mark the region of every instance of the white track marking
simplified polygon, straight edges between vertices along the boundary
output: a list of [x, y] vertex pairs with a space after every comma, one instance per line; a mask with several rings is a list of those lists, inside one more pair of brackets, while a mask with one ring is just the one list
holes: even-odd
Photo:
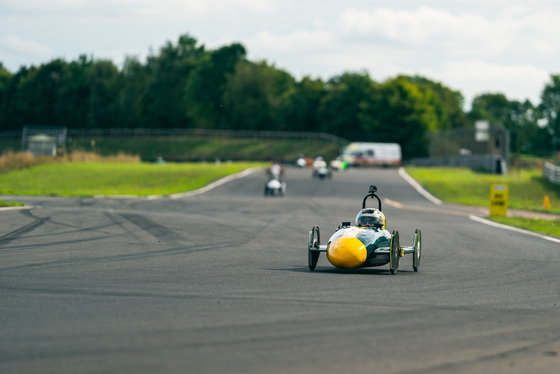
[[470, 215], [469, 218], [474, 221], [485, 224], [490, 226], [507, 230], [526, 234], [534, 236], [551, 241], [556, 243], [560, 243], [560, 239], [555, 238], [544, 235], [530, 231], [510, 226], [491, 221], [483, 218], [472, 215]]
[[427, 191], [416, 181], [410, 176], [408, 175], [403, 167], [400, 167], [398, 170], [399, 175], [413, 187], [422, 195], [427, 199], [433, 203], [437, 205], [442, 205], [442, 201], [438, 199], [432, 195]]

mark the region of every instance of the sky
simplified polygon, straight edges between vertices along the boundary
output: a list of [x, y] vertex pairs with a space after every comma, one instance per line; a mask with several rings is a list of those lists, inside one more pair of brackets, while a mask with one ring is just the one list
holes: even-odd
[[381, 1], [371, 0], [57, 0], [0, 0], [0, 62], [13, 74], [23, 66], [38, 66], [58, 58], [73, 61], [83, 54], [98, 59], [111, 59], [120, 69], [126, 56], [135, 56], [143, 61], [150, 52], [155, 53], [167, 42], [176, 44], [180, 35], [189, 34], [208, 49], [216, 49], [235, 42], [244, 44], [250, 61], [265, 61], [287, 71], [298, 80], [305, 76], [326, 80], [346, 72], [368, 72], [373, 80], [380, 82], [401, 74], [423, 76], [462, 93], [465, 98], [465, 106], [468, 110], [473, 97], [485, 93], [502, 93], [510, 100], [529, 100], [536, 105], [540, 103], [540, 95], [552, 74], [560, 74], [560, 0], [430, 0], [424, 1], [402, 0]]

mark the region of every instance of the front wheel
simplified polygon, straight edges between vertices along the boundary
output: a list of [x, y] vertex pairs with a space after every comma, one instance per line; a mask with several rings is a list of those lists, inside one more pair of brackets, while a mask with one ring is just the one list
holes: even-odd
[[420, 229], [416, 229], [414, 239], [414, 245], [413, 264], [413, 268], [415, 272], [417, 272], [420, 264], [421, 256], [421, 248], [422, 246], [421, 233]]
[[390, 266], [391, 274], [396, 274], [398, 270], [401, 250], [400, 245], [399, 234], [397, 230], [394, 230], [391, 237], [390, 254]]
[[320, 242], [320, 232], [318, 226], [314, 226], [310, 231], [309, 235], [308, 250], [308, 266], [311, 271], [315, 270], [318, 260], [320, 253], [319, 251], [313, 250], [319, 248]]

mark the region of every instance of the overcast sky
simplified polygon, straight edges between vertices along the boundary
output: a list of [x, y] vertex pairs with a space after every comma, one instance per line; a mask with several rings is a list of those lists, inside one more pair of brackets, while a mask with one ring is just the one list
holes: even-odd
[[135, 55], [143, 61], [150, 49], [157, 53], [167, 40], [176, 43], [179, 36], [188, 33], [210, 50], [238, 41], [245, 46], [251, 61], [264, 60], [286, 70], [298, 79], [306, 75], [324, 80], [348, 71], [367, 71], [374, 80], [381, 81], [399, 74], [419, 74], [463, 93], [468, 103], [476, 95], [483, 93], [503, 93], [511, 100], [531, 100], [535, 105], [540, 103], [540, 94], [551, 74], [560, 74], [560, 0], [431, 0], [423, 1], [401, 0], [381, 1], [367, 0], [46, 0], [0, 0], [0, 61], [13, 74], [22, 66], [39, 65], [60, 57], [70, 62], [83, 53], [97, 59], [111, 59], [120, 68], [126, 55]]

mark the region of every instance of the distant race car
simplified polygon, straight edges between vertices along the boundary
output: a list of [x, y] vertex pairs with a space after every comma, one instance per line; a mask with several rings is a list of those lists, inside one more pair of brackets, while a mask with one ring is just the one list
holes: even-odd
[[332, 176], [332, 174], [328, 167], [324, 166], [319, 166], [319, 167], [313, 170], [313, 172], [312, 176], [315, 178], [322, 179], [331, 178]]
[[267, 171], [268, 176], [269, 178], [264, 187], [264, 195], [266, 196], [273, 195], [284, 196], [286, 192], [286, 184], [283, 180], [284, 171], [279, 162], [275, 161]]
[[322, 179], [331, 178], [332, 174], [327, 165], [326, 161], [324, 161], [323, 157], [319, 156], [320, 157], [317, 157], [313, 163], [313, 172], [312, 174], [313, 178], [317, 178]]
[[272, 178], [267, 182], [265, 184], [264, 191], [264, 195], [267, 196], [272, 195], [284, 196], [286, 191], [286, 183], [277, 179]]
[[[329, 262], [335, 267], [350, 269], [381, 266], [389, 264], [391, 273], [396, 274], [398, 270], [400, 258], [407, 254], [413, 254], [413, 270], [418, 272], [421, 256], [421, 231], [416, 229], [413, 240], [413, 245], [408, 247], [401, 247], [397, 229], [390, 233], [385, 228], [385, 217], [382, 211], [382, 206], [380, 198], [376, 194], [378, 187], [371, 185], [368, 193], [363, 200], [362, 209], [356, 218], [356, 226], [352, 226], [350, 222], [343, 222], [329, 239], [326, 245], [320, 245], [320, 231], [318, 226], [313, 226], [309, 233], [308, 252], [308, 266], [311, 271], [315, 270], [321, 252], [325, 252]], [[366, 202], [368, 198], [377, 199], [378, 203], [378, 209], [366, 208]]]

